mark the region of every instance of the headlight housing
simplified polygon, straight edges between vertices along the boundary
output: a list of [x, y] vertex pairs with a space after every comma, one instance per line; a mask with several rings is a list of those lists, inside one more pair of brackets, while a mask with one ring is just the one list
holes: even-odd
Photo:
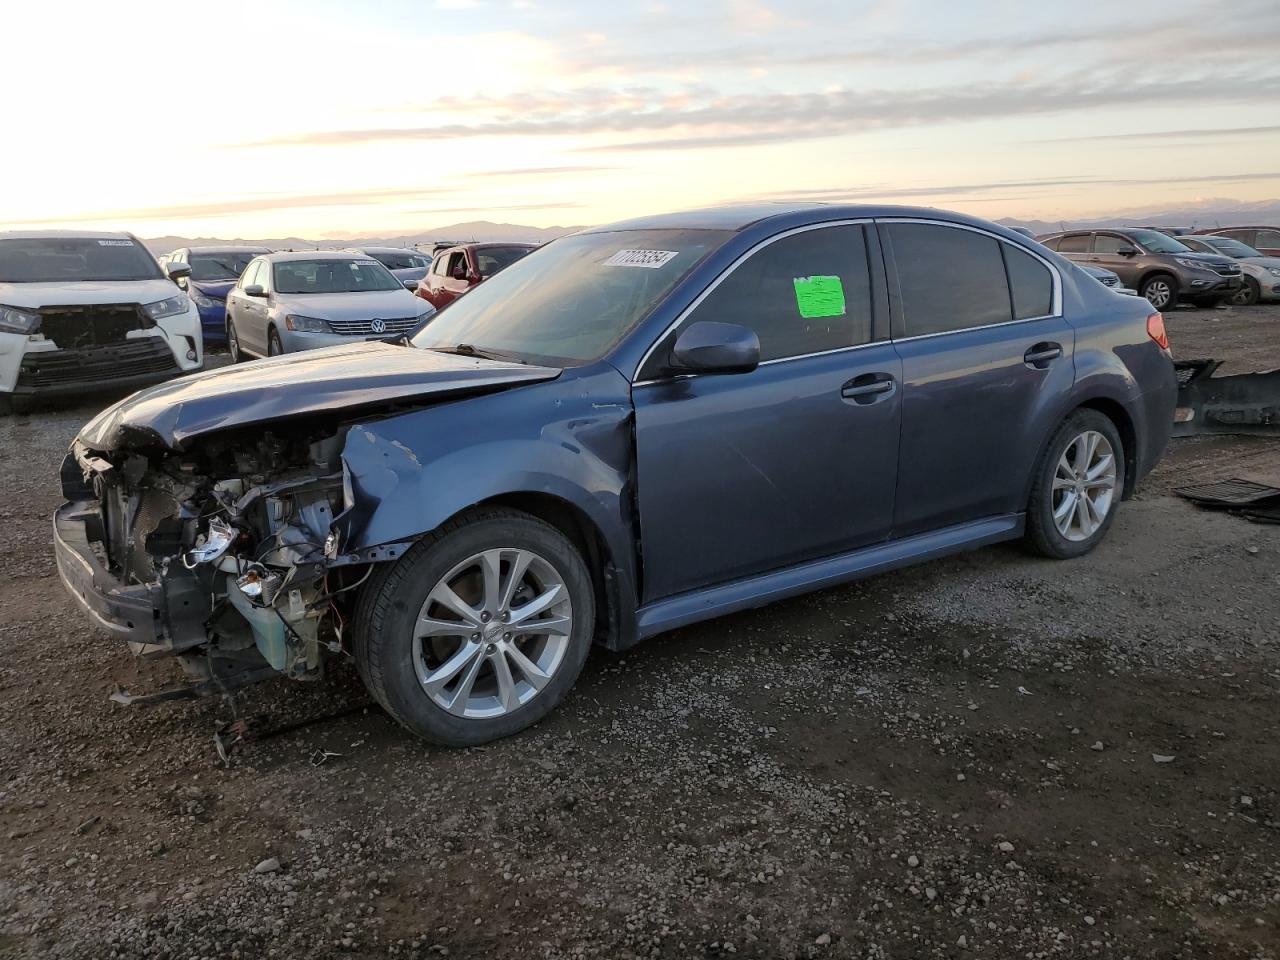
[[29, 335], [35, 332], [39, 326], [40, 318], [38, 314], [32, 311], [14, 307], [0, 305], [0, 332], [15, 333]]
[[1215, 272], [1212, 266], [1206, 262], [1187, 258], [1175, 257], [1175, 262], [1183, 266], [1193, 269], [1197, 269], [1211, 272]]
[[1268, 268], [1270, 273], [1275, 276], [1280, 277], [1280, 268], [1276, 268]]
[[191, 293], [191, 298], [199, 308], [206, 309], [211, 309], [219, 306], [220, 302], [198, 290]]
[[156, 320], [185, 313], [189, 309], [190, 301], [184, 293], [144, 305], [143, 309], [151, 319]]
[[328, 322], [324, 319], [298, 315], [286, 315], [285, 320], [286, 327], [291, 331], [314, 333], [329, 333], [331, 329]]

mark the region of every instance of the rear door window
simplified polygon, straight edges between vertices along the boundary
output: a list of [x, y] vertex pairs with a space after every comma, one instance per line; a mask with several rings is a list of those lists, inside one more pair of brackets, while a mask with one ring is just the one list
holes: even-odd
[[1058, 252], [1065, 253], [1085, 253], [1089, 251], [1090, 234], [1075, 234], [1062, 237], [1057, 248]]
[[867, 343], [871, 338], [871, 294], [865, 235], [862, 225], [840, 225], [807, 230], [774, 241], [748, 258], [723, 279], [690, 314], [684, 326], [701, 320], [741, 324], [755, 331], [760, 340], [762, 361], [819, 353]]
[[881, 227], [890, 238], [895, 269], [903, 335], [910, 338], [1008, 322], [1013, 319], [1009, 286], [999, 241], [988, 235], [965, 229], [938, 224], [890, 223]]
[[1267, 229], [1256, 231], [1256, 242], [1252, 245], [1270, 248], [1280, 247], [1280, 231]]

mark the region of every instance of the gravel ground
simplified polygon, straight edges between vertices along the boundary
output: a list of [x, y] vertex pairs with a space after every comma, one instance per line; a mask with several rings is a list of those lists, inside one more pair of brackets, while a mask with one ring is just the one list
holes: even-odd
[[[277, 682], [253, 690], [243, 708], [257, 737], [220, 763], [211, 735], [229, 716], [218, 702], [123, 709], [105, 698], [115, 682], [139, 689], [173, 680], [172, 665], [140, 663], [92, 632], [62, 593], [50, 554], [47, 518], [58, 500], [55, 471], [65, 446], [94, 404], [0, 421], [0, 552], [8, 566], [0, 585], [0, 958], [589, 957], [1280, 957], [1280, 746], [1275, 735], [1280, 660], [1280, 529], [1194, 509], [1169, 494], [1182, 483], [1237, 474], [1280, 484], [1280, 444], [1225, 438], [1179, 441], [1093, 555], [1063, 564], [1031, 558], [1013, 546], [992, 548], [674, 632], [620, 656], [596, 650], [565, 706], [526, 735], [478, 750], [444, 751], [413, 741], [368, 703], [349, 666], [315, 686]], [[1173, 312], [1169, 325], [1178, 356], [1226, 356], [1243, 369], [1271, 367], [1280, 343], [1280, 308]]]

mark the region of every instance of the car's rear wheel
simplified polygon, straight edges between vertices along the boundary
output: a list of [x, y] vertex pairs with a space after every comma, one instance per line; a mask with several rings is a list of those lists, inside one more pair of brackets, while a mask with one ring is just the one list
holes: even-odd
[[243, 362], [247, 359], [242, 352], [233, 321], [228, 317], [226, 321], [226, 334], [228, 349], [232, 363], [239, 363]]
[[1242, 306], [1249, 306], [1257, 304], [1261, 296], [1261, 287], [1253, 277], [1245, 277], [1241, 288], [1233, 296], [1230, 301], [1233, 305]]
[[1101, 412], [1081, 408], [1067, 418], [1054, 433], [1038, 464], [1027, 512], [1027, 540], [1036, 551], [1047, 556], [1062, 559], [1078, 556], [1090, 551], [1103, 539], [1113, 520], [1124, 489], [1125, 457], [1122, 440], [1113, 422]]
[[356, 613], [355, 654], [359, 670], [372, 695], [398, 722], [423, 738], [448, 746], [471, 746], [514, 734], [543, 718], [565, 697], [585, 661], [594, 630], [594, 597], [590, 575], [578, 550], [560, 531], [536, 518], [512, 511], [483, 509], [449, 522], [376, 576], [364, 590]]
[[1176, 306], [1177, 296], [1177, 280], [1170, 274], [1156, 274], [1143, 280], [1139, 292], [1147, 300], [1158, 310], [1171, 310]]
[[280, 336], [273, 326], [268, 332], [267, 355], [270, 357], [282, 355], [284, 351]]

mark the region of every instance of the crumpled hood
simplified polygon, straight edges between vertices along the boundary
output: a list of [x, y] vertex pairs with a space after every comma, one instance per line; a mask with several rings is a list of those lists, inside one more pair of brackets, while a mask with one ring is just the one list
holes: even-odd
[[30, 283], [0, 282], [0, 303], [15, 307], [34, 309], [50, 306], [62, 306], [156, 302], [178, 295], [181, 291], [169, 279], [157, 279], [130, 281], [73, 281]]
[[85, 426], [77, 439], [90, 449], [102, 451], [157, 442], [176, 450], [195, 437], [215, 431], [301, 415], [331, 411], [345, 416], [348, 411], [404, 400], [485, 392], [558, 377], [560, 369], [447, 354], [381, 342], [360, 342], [232, 366], [180, 378], [140, 391], [102, 412]]
[[188, 280], [189, 291], [194, 292], [198, 291], [209, 297], [224, 300], [231, 289], [239, 282], [233, 278], [222, 280]]

